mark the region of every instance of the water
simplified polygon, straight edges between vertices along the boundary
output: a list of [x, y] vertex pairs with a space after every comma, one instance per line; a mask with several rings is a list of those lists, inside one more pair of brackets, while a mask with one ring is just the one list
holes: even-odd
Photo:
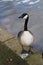
[[18, 16], [22, 14], [23, 12], [27, 12], [30, 16], [29, 24], [28, 25], [28, 29], [30, 29], [33, 33], [35, 37], [35, 40], [33, 44], [31, 45], [40, 52], [42, 53], [43, 51], [43, 0], [0, 0], [0, 27], [3, 28], [7, 29], [10, 33], [17, 35], [17, 33], [21, 30], [23, 30], [23, 26], [24, 22], [21, 22], [25, 20], [22, 20], [18, 19]]

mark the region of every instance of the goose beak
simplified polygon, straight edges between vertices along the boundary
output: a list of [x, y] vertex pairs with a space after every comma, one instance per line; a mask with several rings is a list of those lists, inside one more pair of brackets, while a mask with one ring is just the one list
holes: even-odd
[[21, 16], [17, 17], [20, 18], [24, 18]]

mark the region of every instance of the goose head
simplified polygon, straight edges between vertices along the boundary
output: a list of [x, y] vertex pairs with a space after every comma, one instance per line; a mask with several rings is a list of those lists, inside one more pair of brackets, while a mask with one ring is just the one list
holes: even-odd
[[28, 17], [29, 20], [29, 15], [27, 13], [23, 13], [22, 15], [17, 18], [23, 18], [25, 21]]

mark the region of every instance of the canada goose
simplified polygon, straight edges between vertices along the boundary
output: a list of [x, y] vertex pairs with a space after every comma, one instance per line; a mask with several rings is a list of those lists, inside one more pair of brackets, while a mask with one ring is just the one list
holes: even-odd
[[27, 46], [29, 46], [33, 43], [34, 39], [33, 33], [29, 30], [28, 29], [27, 27], [29, 16], [27, 13], [23, 13], [20, 17], [19, 15], [19, 18], [23, 18], [25, 20], [24, 29], [25, 30], [20, 31], [18, 34], [18, 38], [23, 48], [23, 46], [29, 47]]

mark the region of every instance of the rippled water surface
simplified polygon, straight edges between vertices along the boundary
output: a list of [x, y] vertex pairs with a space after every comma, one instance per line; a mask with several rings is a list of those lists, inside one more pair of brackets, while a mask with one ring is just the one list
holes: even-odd
[[25, 20], [18, 19], [18, 16], [22, 14], [23, 12], [27, 12], [30, 16], [30, 19], [28, 25], [28, 29], [30, 29], [33, 33], [35, 37], [35, 42], [34, 40], [33, 47], [35, 48], [40, 52], [42, 52], [43, 50], [43, 0], [10, 0], [12, 1], [8, 0], [10, 1], [6, 0], [0, 0], [0, 27], [7, 29], [10, 33], [17, 35], [17, 34], [20, 30], [24, 30], [23, 29], [24, 22], [21, 22]]

